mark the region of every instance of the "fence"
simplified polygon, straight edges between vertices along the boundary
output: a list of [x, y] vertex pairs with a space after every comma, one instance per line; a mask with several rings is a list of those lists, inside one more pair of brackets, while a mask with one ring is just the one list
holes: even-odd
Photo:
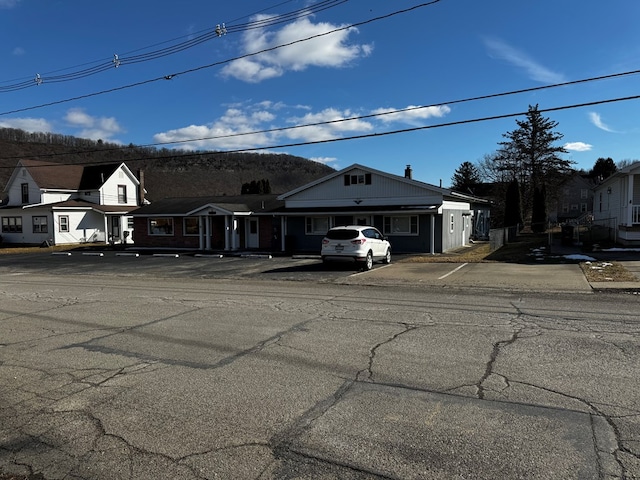
[[508, 227], [489, 230], [489, 238], [490, 250], [494, 251], [498, 249], [508, 243], [515, 241], [517, 234], [518, 228], [517, 226]]

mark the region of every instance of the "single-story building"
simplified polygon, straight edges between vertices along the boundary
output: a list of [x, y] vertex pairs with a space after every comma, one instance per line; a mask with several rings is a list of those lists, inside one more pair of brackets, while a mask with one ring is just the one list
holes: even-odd
[[230, 251], [247, 249], [266, 250], [277, 252], [318, 252], [322, 238], [329, 228], [337, 225], [368, 224], [375, 226], [389, 238], [395, 252], [418, 253], [437, 253], [465, 245], [473, 238], [487, 238], [489, 227], [489, 201], [414, 180], [408, 165], [402, 177], [355, 164], [281, 195], [252, 195], [163, 199], [133, 212], [135, 245], [159, 248], [189, 248], [201, 250], [223, 250]]
[[281, 240], [284, 217], [276, 213], [283, 204], [275, 195], [249, 195], [171, 198], [155, 201], [132, 212], [135, 244], [139, 246], [154, 248], [170, 248], [229, 251], [244, 250], [254, 250], [281, 251], [285, 248]]

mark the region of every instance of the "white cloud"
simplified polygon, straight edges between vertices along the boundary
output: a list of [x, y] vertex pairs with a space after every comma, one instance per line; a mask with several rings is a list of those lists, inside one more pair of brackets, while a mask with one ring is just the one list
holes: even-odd
[[17, 47], [13, 49], [12, 54], [15, 56], [20, 56], [25, 54], [26, 53], [24, 49], [21, 47]]
[[552, 84], [565, 82], [566, 80], [564, 75], [560, 73], [554, 72], [540, 64], [525, 53], [497, 39], [491, 38], [485, 38], [484, 42], [489, 51], [490, 55], [503, 60], [525, 71], [530, 78], [539, 82]]
[[[372, 45], [347, 43], [349, 35], [358, 30], [351, 28], [272, 50], [258, 55], [236, 60], [222, 69], [223, 76], [236, 78], [251, 83], [257, 83], [270, 78], [281, 76], [287, 71], [301, 71], [311, 66], [336, 68], [346, 66], [356, 59], [370, 55], [373, 49]], [[248, 54], [284, 45], [331, 31], [342, 26], [323, 22], [314, 24], [307, 17], [301, 18], [277, 31], [272, 31], [265, 29], [250, 29], [244, 33], [242, 41], [242, 52]], [[258, 21], [265, 20], [271, 17], [264, 15], [259, 15], [253, 18]]]
[[124, 131], [114, 117], [95, 117], [88, 114], [83, 109], [70, 109], [67, 113], [64, 119], [71, 127], [79, 129], [74, 135], [84, 138], [95, 140], [99, 139], [114, 143], [121, 143], [112, 137], [115, 135]]
[[566, 143], [563, 147], [567, 150], [572, 151], [583, 152], [592, 150], [593, 145], [582, 142], [568, 142], [570, 143]]
[[207, 149], [231, 150], [236, 149], [250, 149], [269, 145], [274, 138], [275, 134], [267, 132], [243, 135], [250, 132], [269, 129], [266, 123], [275, 119], [275, 115], [265, 110], [250, 111], [250, 106], [248, 111], [244, 111], [240, 108], [228, 108], [221, 118], [208, 125], [193, 125], [160, 133], [154, 135], [154, 141], [161, 143], [176, 143], [194, 139], [197, 141], [177, 144], [177, 148], [188, 150]]
[[614, 132], [614, 130], [607, 126], [602, 120], [599, 114], [594, 112], [589, 112], [589, 118], [592, 123], [598, 128], [607, 132], [615, 133]]
[[[283, 132], [288, 138], [297, 140], [308, 141], [322, 141], [342, 136], [344, 134], [357, 134], [369, 132], [373, 129], [373, 125], [369, 122], [360, 119], [348, 120], [342, 120], [356, 116], [351, 111], [347, 110], [341, 111], [334, 108], [328, 108], [316, 113], [309, 113], [301, 117], [296, 117], [289, 119], [289, 123], [297, 125], [310, 125], [289, 130]], [[319, 124], [321, 125], [311, 125], [309, 124]]]
[[40, 118], [30, 118], [20, 118], [0, 120], [0, 128], [10, 128], [23, 130], [27, 132], [52, 132], [52, 125], [47, 120]]
[[419, 107], [410, 105], [404, 109], [399, 110], [391, 108], [380, 108], [371, 112], [374, 114], [385, 114], [379, 116], [377, 119], [385, 123], [398, 122], [413, 124], [422, 123], [419, 121], [434, 117], [440, 118], [449, 113], [452, 110], [446, 105], [437, 106]]
[[309, 160], [316, 161], [315, 162], [330, 166], [336, 169], [340, 168], [338, 164], [337, 163], [337, 158], [333, 157], [311, 157], [313, 158], [309, 158]]

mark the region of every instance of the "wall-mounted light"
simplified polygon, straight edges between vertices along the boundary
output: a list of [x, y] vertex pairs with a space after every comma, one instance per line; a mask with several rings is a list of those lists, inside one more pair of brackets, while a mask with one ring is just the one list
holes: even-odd
[[611, 187], [608, 187], [607, 189], [607, 193], [610, 194], [611, 194]]

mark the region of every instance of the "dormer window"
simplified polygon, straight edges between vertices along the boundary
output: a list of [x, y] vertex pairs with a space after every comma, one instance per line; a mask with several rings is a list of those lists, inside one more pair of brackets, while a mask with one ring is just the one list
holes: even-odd
[[372, 177], [370, 173], [364, 174], [344, 174], [344, 186], [357, 185], [370, 185], [372, 182]]
[[28, 204], [29, 202], [29, 187], [28, 183], [22, 183], [21, 186], [22, 204]]

